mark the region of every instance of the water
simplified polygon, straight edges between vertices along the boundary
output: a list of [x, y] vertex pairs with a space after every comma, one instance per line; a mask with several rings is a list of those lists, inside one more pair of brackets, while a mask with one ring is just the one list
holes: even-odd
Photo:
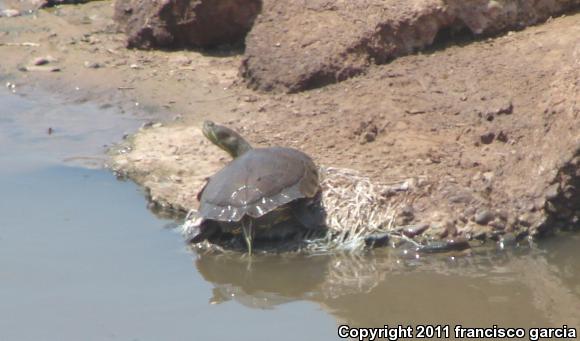
[[107, 171], [101, 169], [103, 146], [142, 123], [133, 117], [89, 104], [65, 103], [46, 94], [22, 97], [0, 91], [0, 187], [3, 191], [0, 201], [0, 340], [229, 340], [295, 340], [299, 339], [336, 340], [338, 325], [365, 326], [436, 324], [490, 327], [495, 324], [505, 327], [580, 326], [580, 273], [578, 265], [580, 235], [571, 235], [553, 239], [531, 249], [524, 248], [499, 252], [491, 251], [470, 257], [432, 257], [418, 260], [408, 259], [386, 249], [365, 255], [271, 256], [241, 257], [237, 255], [198, 255], [188, 252], [172, 221], [160, 219], [147, 210], [143, 193], [132, 183], [119, 181]]

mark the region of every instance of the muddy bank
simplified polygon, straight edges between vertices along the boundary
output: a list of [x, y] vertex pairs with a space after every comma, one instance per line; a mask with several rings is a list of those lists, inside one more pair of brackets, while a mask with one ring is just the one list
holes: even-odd
[[[281, 145], [299, 148], [310, 154], [320, 165], [354, 169], [378, 183], [397, 187], [383, 193], [385, 204], [397, 203], [401, 213], [397, 218], [398, 225], [426, 228], [425, 234], [438, 238], [465, 236], [471, 238], [498, 238], [552, 231], [553, 227], [573, 228], [578, 225], [577, 163], [580, 66], [578, 46], [580, 27], [578, 14], [554, 19], [544, 24], [495, 38], [398, 59], [387, 65], [369, 67], [365, 75], [319, 89], [290, 95], [255, 93], [247, 89], [236, 73], [243, 57], [238, 54], [205, 55], [195, 51], [179, 52], [125, 50], [125, 37], [114, 30], [112, 3], [93, 2], [83, 6], [61, 7], [51, 12], [41, 11], [35, 15], [1, 19], [0, 50], [4, 59], [0, 71], [11, 84], [35, 84], [56, 88], [74, 98], [130, 108], [165, 113], [167, 118], [162, 125], [150, 125], [128, 140], [128, 147], [113, 157], [114, 168], [146, 187], [153, 201], [160, 206], [182, 212], [196, 207], [195, 197], [204, 179], [228, 161], [228, 157], [202, 138], [198, 128], [202, 119], [207, 118], [231, 125], [257, 146]], [[60, 71], [44, 72], [34, 68], [24, 72], [22, 68], [47, 55], [54, 57], [47, 63]]]
[[[547, 24], [497, 38], [423, 55], [401, 58], [386, 66], [373, 67], [368, 75], [315, 91], [294, 95], [253, 97], [241, 103], [241, 116], [231, 123], [258, 145], [288, 145], [302, 149], [314, 156], [321, 165], [359, 169], [379, 183], [408, 184], [403, 191], [387, 191], [384, 195], [388, 202], [397, 202], [401, 211], [397, 221], [400, 225], [429, 226], [425, 234], [438, 238], [463, 236], [481, 239], [531, 235], [552, 231], [552, 227], [578, 228], [576, 158], [580, 138], [578, 131], [580, 64], [578, 45], [580, 27], [576, 16], [557, 19]], [[149, 169], [169, 169], [161, 159], [167, 150], [173, 150], [182, 161], [171, 166], [188, 165], [179, 169], [186, 173], [212, 174], [221, 165], [215, 162], [217, 148], [206, 145], [194, 154], [182, 153], [170, 143], [158, 149], [163, 139], [167, 140], [167, 131], [151, 129], [138, 134], [136, 147], [132, 152], [116, 158], [130, 174], [139, 174], [134, 158], [156, 164]], [[153, 197], [161, 189], [174, 193], [191, 193], [182, 200], [172, 200], [170, 206], [189, 209], [199, 185], [193, 186], [194, 178], [181, 185], [165, 175], [152, 189]], [[192, 145], [206, 144], [197, 132]], [[222, 163], [229, 159], [222, 153]]]

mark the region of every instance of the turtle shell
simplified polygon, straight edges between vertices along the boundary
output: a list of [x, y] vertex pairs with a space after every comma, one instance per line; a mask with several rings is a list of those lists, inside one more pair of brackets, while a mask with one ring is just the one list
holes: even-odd
[[314, 197], [319, 190], [319, 181], [316, 166], [310, 157], [302, 152], [291, 148], [272, 147], [253, 149], [235, 159], [209, 179], [206, 185], [200, 194], [200, 206], [198, 212], [201, 217], [214, 220], [232, 222], [239, 221], [246, 215], [256, 219], [296, 199]]

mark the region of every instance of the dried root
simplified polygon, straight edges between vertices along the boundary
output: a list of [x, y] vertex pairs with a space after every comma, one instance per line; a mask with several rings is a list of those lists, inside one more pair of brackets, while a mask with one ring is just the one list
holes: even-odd
[[366, 238], [372, 235], [391, 232], [394, 228], [395, 215], [396, 209], [387, 203], [382, 194], [389, 186], [374, 183], [367, 177], [361, 175], [356, 171], [348, 169], [342, 169], [329, 167], [320, 169], [323, 198], [323, 205], [327, 214], [326, 222], [329, 230], [325, 238], [310, 241], [307, 249], [314, 252], [322, 252], [340, 249], [345, 250], [360, 250], [364, 248]]

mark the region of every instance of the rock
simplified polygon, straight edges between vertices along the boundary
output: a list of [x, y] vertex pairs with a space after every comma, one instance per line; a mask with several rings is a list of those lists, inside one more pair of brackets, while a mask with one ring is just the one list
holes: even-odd
[[116, 0], [114, 18], [120, 28], [127, 33], [127, 47], [144, 49], [155, 48], [182, 48], [213, 47], [225, 44], [235, 44], [241, 42], [251, 28], [256, 17], [261, 9], [261, 0], [223, 0], [219, 1], [207, 0], [175, 0], [167, 1], [129, 0]]
[[[246, 49], [240, 72], [250, 88], [266, 91], [299, 92], [337, 82], [363, 73], [373, 64], [383, 64], [397, 57], [410, 54], [433, 44], [440, 32], [467, 29], [475, 34], [489, 34], [502, 32], [514, 27], [525, 27], [577, 6], [577, 0], [520, 1], [516, 0], [495, 1], [485, 0], [430, 0], [396, 1], [372, 0], [340, 1], [264, 0], [262, 13], [256, 21], [246, 40]], [[511, 112], [510, 105], [502, 105], [493, 111], [504, 114]]]
[[368, 247], [379, 247], [386, 246], [390, 240], [390, 236], [388, 232], [384, 233], [378, 233], [365, 237], [364, 242], [365, 240], [365, 245]]
[[481, 135], [480, 136], [480, 142], [483, 144], [491, 144], [495, 138], [495, 133], [493, 132], [488, 132]]
[[499, 115], [509, 115], [513, 113], [513, 104], [510, 99], [510, 101], [506, 102], [503, 106], [501, 106], [496, 110], [496, 114]]
[[474, 217], [474, 220], [477, 224], [482, 225], [486, 225], [494, 219], [495, 217], [494, 213], [489, 210], [485, 209], [477, 211], [477, 212]]
[[32, 60], [30, 64], [32, 65], [39, 66], [46, 65], [53, 62], [57, 61], [57, 59], [49, 55], [50, 56], [38, 57]]
[[429, 224], [422, 224], [418, 225], [405, 228], [402, 230], [402, 234], [406, 236], [406, 237], [413, 238], [421, 234], [427, 230], [430, 227]]
[[442, 241], [429, 241], [426, 246], [420, 247], [418, 251], [422, 253], [435, 253], [455, 251], [462, 251], [471, 248], [471, 246], [466, 238], [459, 237], [459, 238], [450, 239]]
[[361, 136], [361, 140], [360, 143], [363, 144], [369, 143], [375, 141], [376, 137], [376, 133], [374, 132], [372, 132], [368, 131], [370, 132], [366, 132]]
[[30, 66], [25, 66], [20, 68], [19, 70], [21, 71], [28, 72], [34, 72], [38, 71], [43, 72], [60, 72], [61, 70], [59, 67], [47, 65], [35, 66], [37, 65], [32, 65]]
[[495, 115], [493, 113], [489, 112], [488, 112], [484, 114], [483, 113], [484, 118], [488, 121], [490, 122], [494, 120], [495, 119]]

